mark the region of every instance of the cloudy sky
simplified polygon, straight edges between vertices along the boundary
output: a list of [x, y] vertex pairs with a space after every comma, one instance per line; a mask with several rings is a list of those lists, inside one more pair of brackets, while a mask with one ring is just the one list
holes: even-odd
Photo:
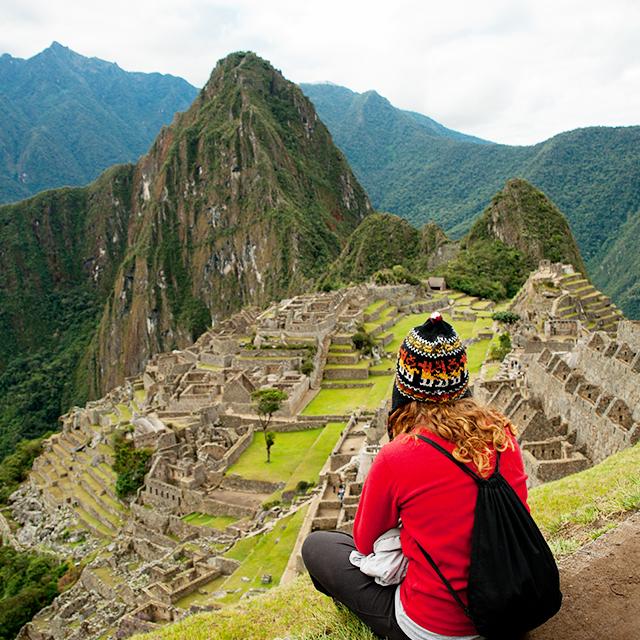
[[134, 71], [158, 71], [178, 75], [201, 87], [218, 59], [235, 50], [252, 50], [270, 61], [290, 79], [299, 82], [331, 81], [357, 91], [376, 90], [397, 106], [426, 114], [447, 126], [491, 140], [512, 144], [532, 144], [562, 131], [589, 125], [640, 125], [640, 1], [636, 0], [386, 0], [326, 0], [319, 2], [293, 0], [0, 0], [0, 53], [29, 58], [56, 40], [82, 54], [117, 62], [122, 68]]

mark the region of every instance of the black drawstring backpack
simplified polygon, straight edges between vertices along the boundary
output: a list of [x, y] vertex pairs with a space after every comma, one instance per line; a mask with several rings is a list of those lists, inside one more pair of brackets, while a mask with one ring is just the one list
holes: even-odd
[[479, 634], [490, 640], [516, 640], [528, 631], [537, 627], [555, 615], [560, 608], [562, 599], [559, 582], [559, 572], [551, 551], [533, 519], [518, 496], [499, 471], [500, 452], [497, 452], [495, 470], [491, 477], [485, 479], [457, 460], [444, 447], [419, 434], [420, 439], [437, 449], [475, 480], [478, 486], [471, 545], [471, 558], [467, 593], [469, 605], [465, 604], [425, 549], [418, 545], [427, 560], [457, 602], [472, 621]]

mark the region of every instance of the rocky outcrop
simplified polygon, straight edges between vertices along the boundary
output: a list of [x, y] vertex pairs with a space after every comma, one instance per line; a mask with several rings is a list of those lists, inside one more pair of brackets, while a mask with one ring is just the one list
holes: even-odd
[[221, 60], [189, 111], [178, 116], [171, 127], [162, 131], [149, 153], [135, 167], [133, 215], [128, 230], [128, 247], [103, 313], [93, 351], [94, 375], [102, 391], [137, 373], [150, 354], [187, 345], [208, 326], [248, 303], [262, 304], [302, 288], [338, 253], [343, 242], [369, 210], [368, 200], [310, 103], [297, 88], [257, 55], [238, 53]]
[[[221, 60], [189, 110], [177, 116], [170, 127], [163, 128], [150, 150], [137, 164], [114, 168], [87, 188], [49, 191], [26, 202], [0, 208], [0, 224], [7, 220], [8, 230], [0, 232], [0, 303], [7, 312], [0, 315], [0, 365], [14, 355], [15, 346], [44, 346], [58, 328], [55, 320], [73, 301], [55, 297], [74, 287], [86, 292], [92, 303], [91, 323], [99, 315], [99, 326], [81, 364], [83, 384], [94, 398], [140, 371], [151, 354], [187, 346], [209, 326], [249, 303], [260, 305], [304, 289], [340, 251], [347, 237], [370, 210], [368, 199], [307, 98], [268, 63], [252, 53], [238, 53]], [[34, 327], [23, 326], [26, 316], [38, 319]]]

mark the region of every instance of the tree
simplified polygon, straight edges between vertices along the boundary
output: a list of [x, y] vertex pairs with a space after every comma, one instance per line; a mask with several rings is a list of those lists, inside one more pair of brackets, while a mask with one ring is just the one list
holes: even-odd
[[351, 338], [354, 348], [365, 355], [371, 355], [375, 344], [374, 338], [365, 330], [364, 325], [360, 325], [356, 333]]
[[267, 463], [270, 463], [270, 452], [271, 448], [275, 442], [275, 433], [271, 431], [264, 432], [267, 455]]
[[286, 393], [280, 390], [271, 388], [263, 388], [253, 392], [251, 397], [255, 404], [256, 410], [261, 428], [264, 434], [267, 453], [267, 462], [270, 462], [270, 450], [274, 443], [276, 435], [271, 432], [266, 432], [273, 414], [281, 408], [282, 404], [288, 397]]

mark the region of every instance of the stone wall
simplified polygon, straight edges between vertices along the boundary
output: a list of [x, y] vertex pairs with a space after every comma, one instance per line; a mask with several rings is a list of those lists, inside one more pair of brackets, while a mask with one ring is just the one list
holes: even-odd
[[224, 476], [221, 484], [221, 488], [242, 492], [257, 493], [271, 494], [283, 487], [285, 483], [281, 482], [277, 483], [265, 481], [247, 479], [235, 474], [229, 474]]
[[247, 432], [239, 438], [237, 442], [228, 450], [223, 459], [223, 467], [225, 469], [234, 464], [246, 450], [250, 445], [253, 439], [254, 429], [251, 425]]
[[[535, 394], [543, 406], [546, 415], [563, 416], [570, 426], [570, 430], [575, 432], [576, 445], [585, 449], [592, 462], [596, 463], [630, 445], [638, 438], [638, 424], [625, 429], [608, 411], [599, 414], [596, 410], [599, 398], [603, 395], [603, 390], [596, 385], [585, 383], [575, 385], [571, 373], [566, 371], [562, 361], [552, 360], [546, 365], [538, 359], [532, 362], [526, 374], [527, 385]], [[588, 374], [595, 378], [596, 371], [591, 370]], [[581, 374], [587, 374], [586, 369], [581, 369]], [[615, 403], [611, 402], [611, 408], [616, 407]]]
[[367, 379], [369, 375], [367, 368], [362, 367], [358, 368], [341, 367], [339, 368], [327, 368], [324, 372], [324, 379], [327, 380], [350, 379]]

